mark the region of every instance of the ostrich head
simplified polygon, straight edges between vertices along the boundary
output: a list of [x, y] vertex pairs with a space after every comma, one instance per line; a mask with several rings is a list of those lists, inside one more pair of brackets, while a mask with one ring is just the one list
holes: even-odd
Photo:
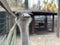
[[25, 23], [26, 21], [27, 24], [31, 22], [32, 20], [31, 16], [29, 15], [30, 14], [22, 11], [20, 11], [15, 13], [17, 17], [16, 21], [18, 25], [20, 25], [19, 22], [21, 22]]

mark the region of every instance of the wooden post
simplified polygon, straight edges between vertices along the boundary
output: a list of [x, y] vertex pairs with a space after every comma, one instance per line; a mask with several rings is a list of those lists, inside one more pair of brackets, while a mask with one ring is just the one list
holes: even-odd
[[45, 27], [46, 31], [48, 31], [47, 24], [48, 24], [47, 21], [47, 15], [45, 15]]
[[33, 15], [32, 17], [32, 34], [36, 33], [35, 32], [35, 20]]
[[59, 37], [59, 28], [60, 22], [59, 24], [60, 20], [60, 0], [58, 0], [58, 15], [57, 26], [57, 37]]
[[52, 32], [54, 32], [54, 16], [53, 14], [52, 25]]
[[32, 18], [32, 20], [30, 26], [30, 31], [29, 29], [30, 34], [34, 34], [35, 32], [35, 20], [33, 14], [30, 14]]
[[28, 0], [25, 0], [25, 9], [28, 9]]
[[[32, 20], [30, 16], [22, 16], [16, 21], [18, 26], [20, 30], [20, 33], [22, 41], [22, 45], [29, 45], [29, 25], [31, 21]], [[24, 14], [23, 13], [23, 15], [24, 15]], [[28, 15], [28, 14], [27, 13], [27, 15]]]

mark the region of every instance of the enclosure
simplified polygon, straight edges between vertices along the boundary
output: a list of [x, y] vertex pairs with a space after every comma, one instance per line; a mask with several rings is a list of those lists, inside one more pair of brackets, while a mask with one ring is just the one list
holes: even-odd
[[[17, 13], [20, 11], [21, 12], [22, 11], [29, 12], [31, 13], [27, 13], [31, 16], [32, 20], [29, 26], [29, 45], [60, 45], [59, 41], [60, 43], [60, 39], [59, 34], [60, 30], [58, 28], [60, 27], [59, 24], [60, 26], [59, 22], [60, 22], [58, 19], [59, 15], [58, 11], [59, 13], [58, 6], [58, 0], [7, 0], [8, 3], [10, 8], [11, 8], [12, 11], [15, 15], [16, 16], [18, 17], [19, 16], [14, 13], [18, 12]], [[0, 36], [2, 37], [9, 34], [10, 29], [12, 28], [15, 22], [15, 18], [1, 7], [0, 8]], [[14, 45], [22, 45], [21, 42], [22, 44], [21, 39], [21, 34], [20, 36], [21, 31], [20, 31], [18, 26], [16, 24], [16, 28], [15, 28], [17, 32], [15, 33], [17, 33], [16, 36], [16, 44]], [[5, 44], [3, 43], [4, 41], [0, 44], [3, 45]], [[2, 39], [1, 37], [0, 41]]]

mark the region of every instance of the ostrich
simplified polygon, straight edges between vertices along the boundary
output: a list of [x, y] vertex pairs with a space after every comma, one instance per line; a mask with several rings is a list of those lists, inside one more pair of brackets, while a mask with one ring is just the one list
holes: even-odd
[[[29, 31], [28, 33], [29, 27], [29, 25], [32, 20], [31, 16], [29, 14], [22, 12], [19, 13], [19, 17], [18, 19], [14, 13], [13, 14], [6, 0], [0, 0], [0, 5], [11, 15], [15, 18], [15, 22], [18, 26], [20, 30], [21, 34], [20, 32], [21, 36], [22, 42], [22, 45], [29, 45], [29, 40], [28, 42], [29, 36]], [[9, 38], [13, 36], [12, 35], [11, 33], [13, 33], [15, 31], [11, 32], [10, 30], [10, 33], [9, 34], [5, 45], [17, 45], [13, 43], [14, 42], [9, 40], [12, 38]], [[16, 34], [15, 33], [15, 35], [16, 35]], [[10, 44], [10, 42], [11, 42], [11, 43]], [[10, 35], [11, 35], [11, 36], [10, 36]]]
[[[16, 22], [19, 28], [22, 41], [22, 45], [29, 45], [29, 24], [31, 23], [32, 19], [30, 15], [24, 12], [20, 13], [22, 12], [19, 12], [15, 13], [19, 15], [18, 19], [16, 19]], [[20, 19], [19, 20], [19, 18], [20, 18]]]

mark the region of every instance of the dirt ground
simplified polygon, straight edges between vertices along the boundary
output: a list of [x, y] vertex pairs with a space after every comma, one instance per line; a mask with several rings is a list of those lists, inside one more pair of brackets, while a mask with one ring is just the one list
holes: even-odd
[[[38, 34], [34, 34], [29, 36], [29, 45], [60, 45], [60, 36], [59, 39], [56, 35], [56, 31], [54, 32], [45, 32]], [[16, 45], [21, 45], [21, 40], [20, 36], [17, 36], [16, 43]], [[4, 45], [4, 43], [3, 41], [0, 45]], [[56, 27], [55, 30], [57, 30]]]
[[[56, 35], [56, 31], [54, 32], [46, 32], [43, 34], [34, 34], [29, 37], [29, 45], [60, 45], [60, 36], [59, 39]], [[21, 40], [19, 36], [17, 36], [17, 40], [16, 45], [21, 45]], [[55, 30], [56, 30], [56, 29], [55, 28]]]
[[[48, 35], [36, 35], [30, 36], [29, 45], [60, 45], [60, 38], [58, 38], [55, 36], [50, 34]], [[17, 40], [16, 45], [21, 45], [21, 41], [19, 37], [17, 37]], [[53, 34], [53, 33], [52, 32], [52, 34]]]

